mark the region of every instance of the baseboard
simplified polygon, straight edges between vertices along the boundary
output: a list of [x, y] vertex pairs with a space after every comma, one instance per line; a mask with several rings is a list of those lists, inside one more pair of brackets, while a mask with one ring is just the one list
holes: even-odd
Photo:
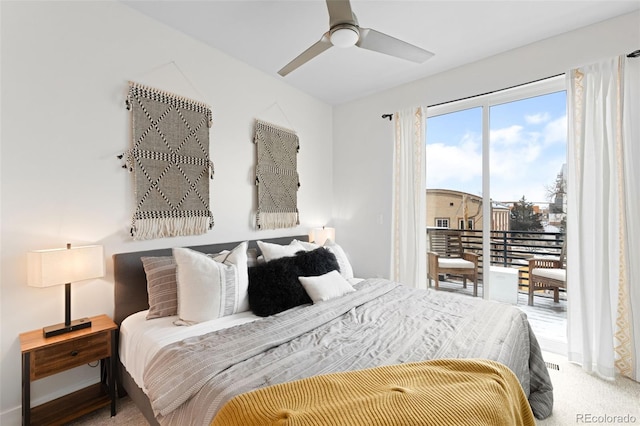
[[19, 406], [1, 413], [0, 414], [0, 424], [4, 426], [21, 426], [22, 422], [22, 417], [21, 406]]
[[547, 339], [538, 336], [537, 339], [539, 344], [542, 351], [550, 352], [556, 354], [561, 355], [566, 357], [568, 348], [567, 343], [562, 341]]

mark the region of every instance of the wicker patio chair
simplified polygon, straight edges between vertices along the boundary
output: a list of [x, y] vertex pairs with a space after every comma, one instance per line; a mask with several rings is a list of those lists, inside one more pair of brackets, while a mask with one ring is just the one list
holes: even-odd
[[463, 283], [463, 288], [467, 288], [467, 278], [472, 279], [474, 287], [473, 296], [477, 297], [478, 275], [478, 254], [463, 251], [461, 236], [460, 232], [448, 230], [435, 230], [430, 233], [430, 247], [428, 253], [428, 284], [431, 285], [431, 280], [435, 280], [435, 288], [439, 289], [439, 275], [443, 275], [447, 274], [462, 277]]

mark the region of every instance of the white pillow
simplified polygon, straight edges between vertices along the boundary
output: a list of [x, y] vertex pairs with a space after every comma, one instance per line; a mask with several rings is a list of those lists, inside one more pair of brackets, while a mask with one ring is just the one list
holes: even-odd
[[295, 240], [291, 241], [299, 244], [307, 251], [311, 251], [320, 247], [322, 247], [321, 246], [315, 243], [308, 242], [297, 240]]
[[354, 274], [353, 269], [345, 252], [341, 247], [333, 241], [328, 238], [323, 245], [328, 249], [335, 255], [339, 265], [340, 269], [340, 274], [346, 279], [350, 279], [354, 278]]
[[234, 307], [232, 313], [238, 313], [250, 310], [248, 294], [248, 269], [249, 257], [248, 242], [243, 242], [230, 252], [224, 251], [213, 257], [215, 261], [229, 265], [235, 265], [236, 269], [235, 291], [227, 292], [228, 299], [227, 304], [231, 303], [232, 299]]
[[179, 324], [191, 324], [215, 319], [238, 312], [246, 305], [248, 311], [248, 300], [247, 291], [248, 285], [247, 262], [247, 242], [243, 242], [227, 254], [218, 255], [222, 261], [218, 261], [202, 253], [186, 248], [174, 248], [173, 253], [176, 264], [176, 272], [177, 284]]
[[342, 277], [338, 271], [334, 270], [321, 276], [307, 277], [299, 277], [298, 279], [313, 302], [315, 303], [335, 298], [354, 291], [356, 290]]
[[305, 249], [297, 240], [293, 240], [289, 245], [283, 245], [271, 243], [260, 241], [256, 241], [266, 262], [283, 257], [294, 256], [297, 252], [301, 251], [305, 251]]

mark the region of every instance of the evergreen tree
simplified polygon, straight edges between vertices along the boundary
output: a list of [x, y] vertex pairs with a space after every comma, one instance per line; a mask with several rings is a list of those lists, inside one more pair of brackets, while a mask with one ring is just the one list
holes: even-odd
[[526, 201], [524, 194], [522, 199], [515, 203], [511, 210], [510, 219], [510, 230], [515, 231], [543, 231], [543, 226], [541, 222], [541, 214], [535, 212], [532, 203]]

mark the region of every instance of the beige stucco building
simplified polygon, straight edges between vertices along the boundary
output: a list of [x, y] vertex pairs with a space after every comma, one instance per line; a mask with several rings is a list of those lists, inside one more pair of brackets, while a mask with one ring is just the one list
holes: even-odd
[[[474, 230], [478, 230], [482, 229], [482, 197], [475, 195], [458, 191], [446, 189], [426, 189], [426, 221], [428, 227], [441, 227], [455, 229]], [[504, 205], [497, 203], [492, 203], [492, 230], [509, 230], [509, 206]]]

